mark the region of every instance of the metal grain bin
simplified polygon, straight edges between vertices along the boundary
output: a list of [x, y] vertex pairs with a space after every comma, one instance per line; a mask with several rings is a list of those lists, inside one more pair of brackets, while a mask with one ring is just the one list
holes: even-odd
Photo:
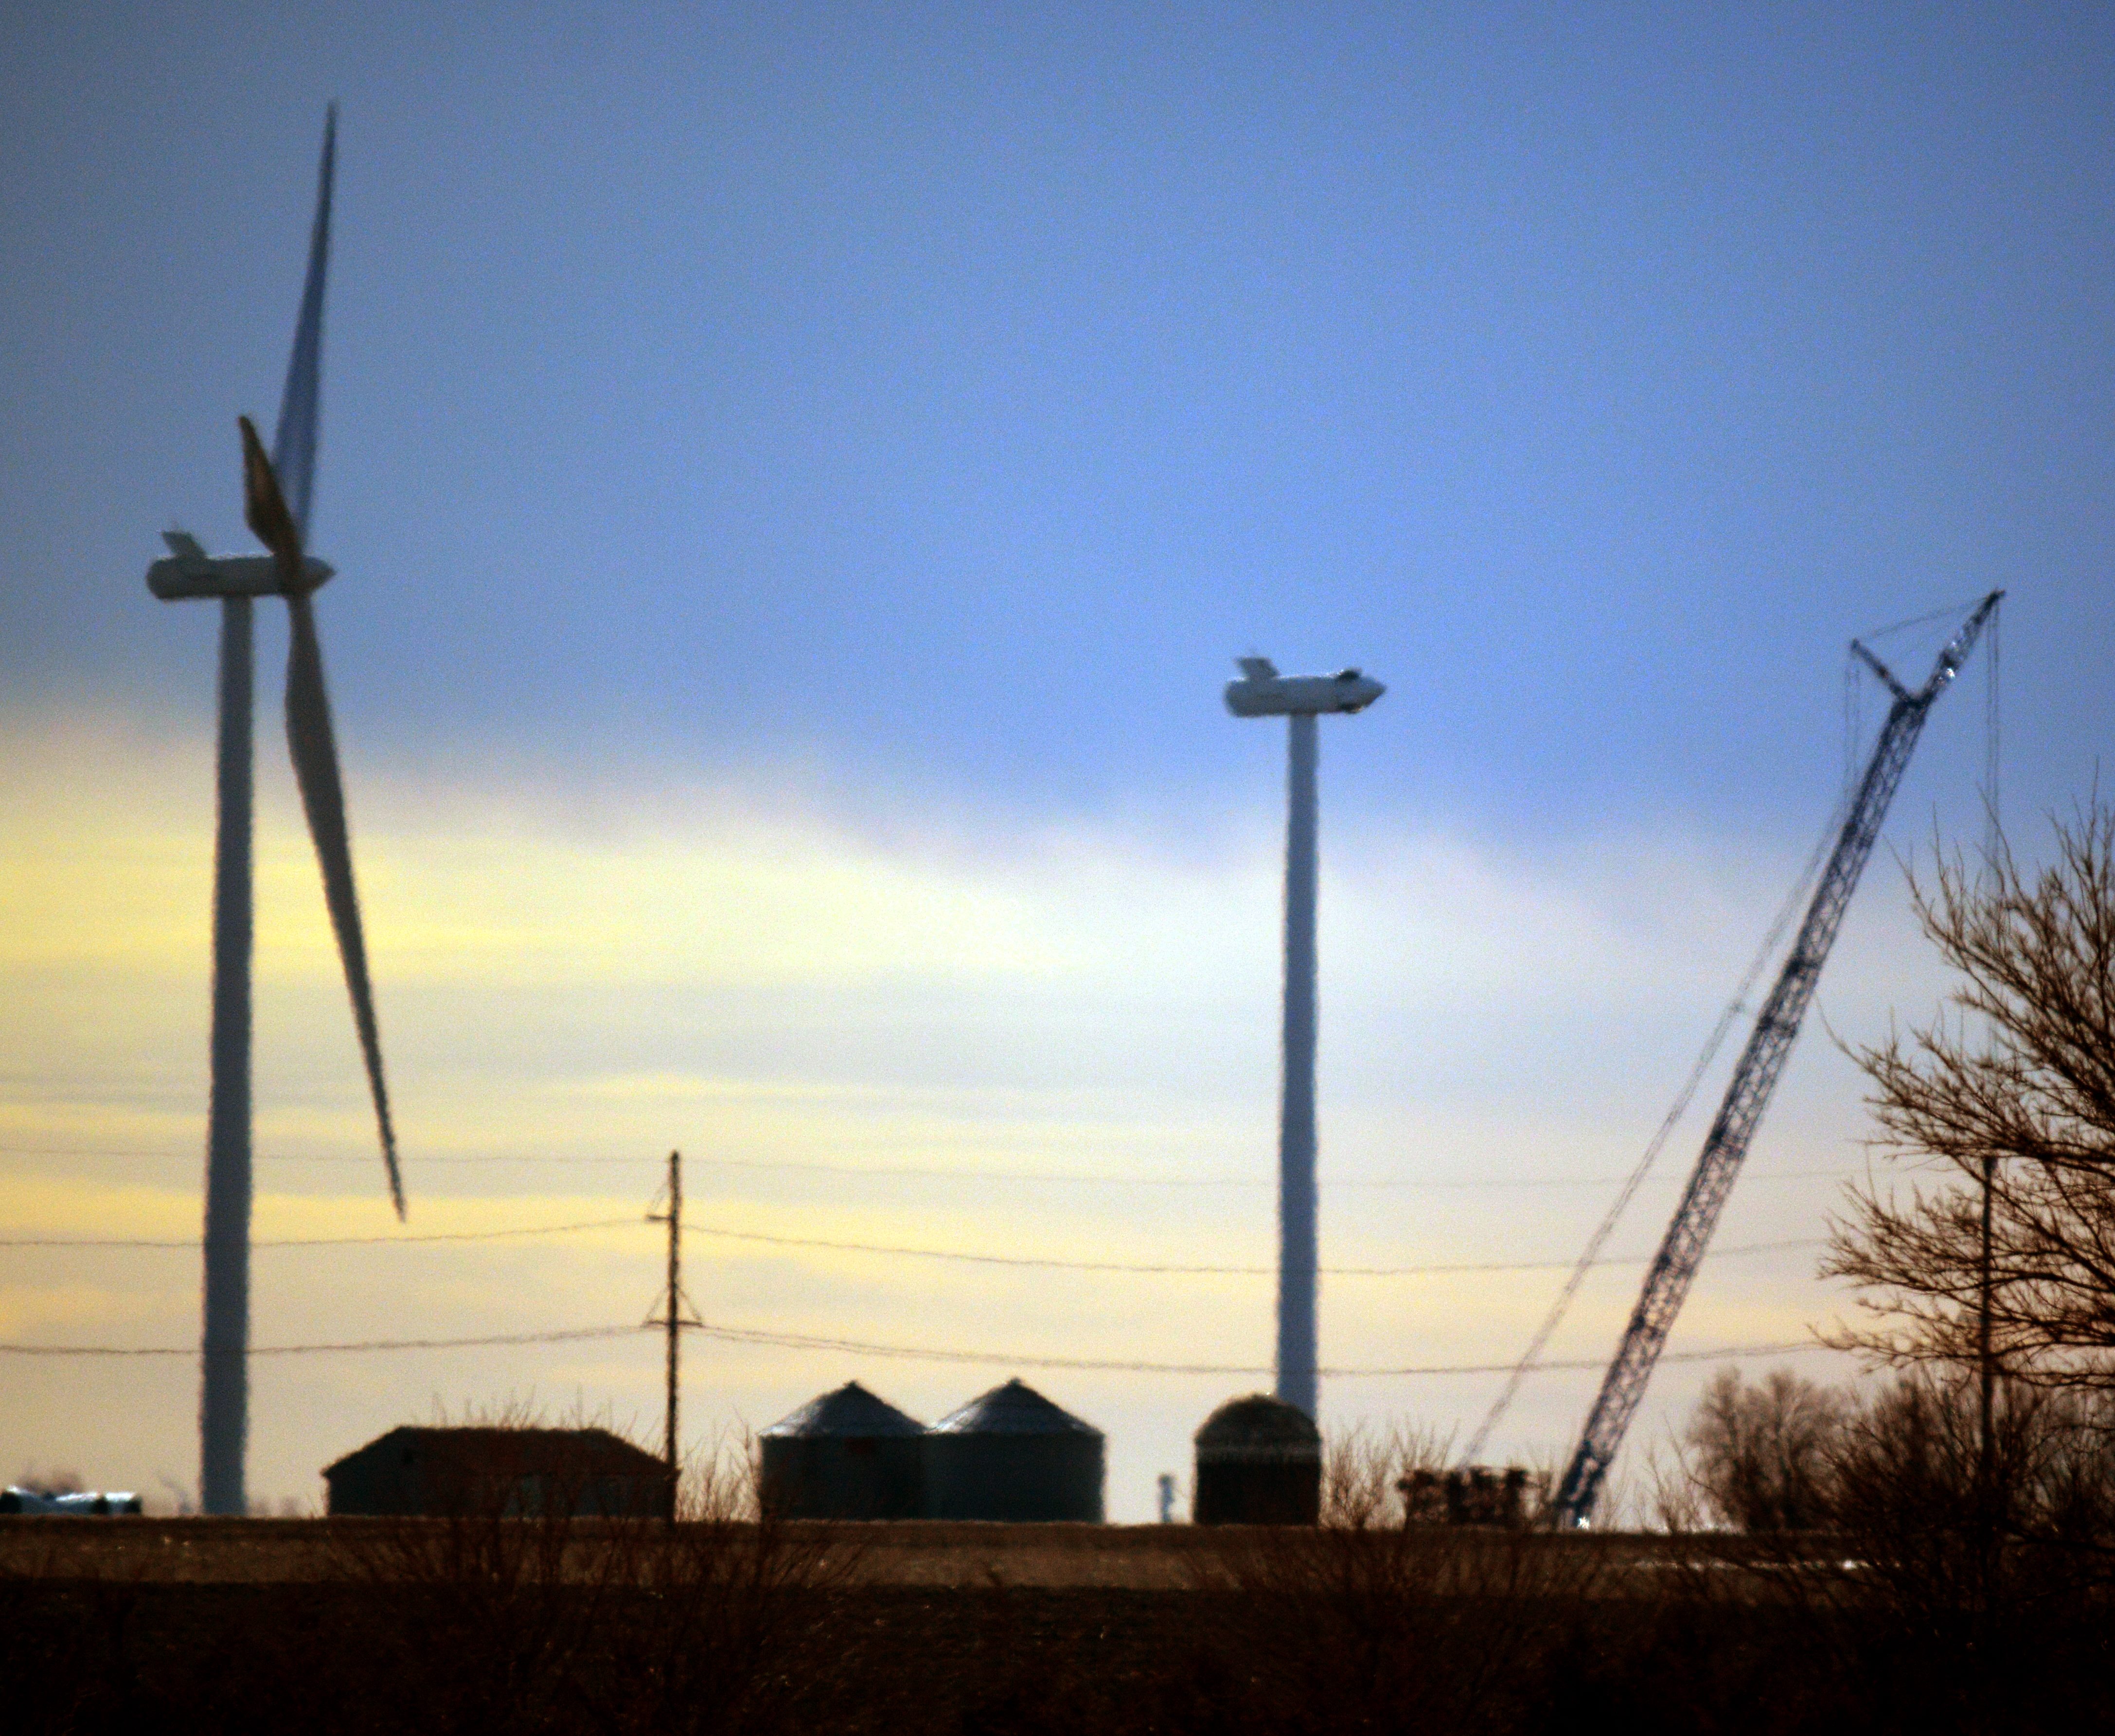
[[773, 1513], [791, 1518], [888, 1519], [920, 1518], [924, 1510], [922, 1425], [853, 1381], [815, 1399], [761, 1432], [761, 1486], [764, 1502]]
[[1099, 1523], [1103, 1518], [1104, 1438], [1100, 1431], [1072, 1416], [1015, 1378], [969, 1402], [936, 1423], [924, 1439], [928, 1514], [936, 1518], [1021, 1522], [1065, 1521]]
[[1321, 1465], [1321, 1440], [1314, 1422], [1301, 1409], [1267, 1395], [1255, 1395], [1230, 1401], [1213, 1413], [1195, 1434], [1196, 1462], [1193, 1518], [1196, 1523], [1314, 1524], [1319, 1521]]

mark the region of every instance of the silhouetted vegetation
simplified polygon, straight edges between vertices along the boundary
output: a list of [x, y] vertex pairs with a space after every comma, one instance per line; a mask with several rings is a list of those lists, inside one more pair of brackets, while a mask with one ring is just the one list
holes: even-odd
[[1841, 1335], [1840, 1342], [1902, 1364], [1933, 1361], [1960, 1367], [1977, 1363], [1986, 1308], [1993, 1353], [2012, 1378], [2063, 1385], [2107, 1386], [2115, 1364], [2115, 812], [2094, 799], [2071, 822], [2055, 825], [2053, 861], [2037, 873], [2024, 870], [2002, 845], [1977, 867], [1942, 859], [1929, 881], [1911, 882], [1915, 905], [1927, 937], [1958, 978], [1949, 1015], [1860, 1054], [1887, 1156], [1924, 1166], [1906, 1194], [1876, 1184], [1852, 1189], [1849, 1215], [1834, 1225], [1824, 1271], [1857, 1284], [1866, 1322]]
[[742, 1467], [693, 1465], [677, 1520], [578, 1517], [593, 1491], [548, 1486], [541, 1509], [524, 1515], [510, 1488], [443, 1518], [323, 1521], [316, 1583], [252, 1587], [62, 1575], [54, 1551], [4, 1583], [10, 1628], [26, 1669], [11, 1672], [11, 1729], [58, 1730], [299, 1729], [312, 1731], [622, 1731], [681, 1733], [794, 1728], [801, 1662], [822, 1644], [856, 1546], [824, 1527], [790, 1528], [757, 1513]]
[[[2080, 1396], [2008, 1386], [1999, 1403], [2003, 1533], [1994, 1550], [1979, 1546], [1975, 1383], [1919, 1374], [1858, 1403], [1777, 1381], [1718, 1383], [1679, 1473], [1721, 1478], [1727, 1451], [1737, 1473], [1723, 1489], [1765, 1488], [1754, 1531], [1730, 1528], [1738, 1509], [1699, 1502], [1713, 1529], [1658, 1536], [1403, 1524], [1400, 1482], [1437, 1459], [1435, 1443], [1365, 1437], [1332, 1450], [1323, 1525], [1200, 1531], [1189, 1583], [1158, 1591], [869, 1583], [860, 1540], [883, 1529], [760, 1519], [740, 1465], [696, 1473], [681, 1523], [484, 1514], [427, 1520], [312, 1521], [313, 1579], [269, 1584], [187, 1584], [83, 1571], [75, 1554], [24, 1556], [0, 1596], [15, 1653], [7, 1726], [25, 1731], [660, 1731], [1219, 1732], [1241, 1736], [1347, 1730], [1739, 1732], [2076, 1729], [2109, 1721], [2108, 1567], [2115, 1537], [2115, 1465], [2104, 1416]], [[1796, 1504], [1768, 1473], [1787, 1420], [1829, 1418], [1802, 1436]], [[35, 1521], [37, 1538], [121, 1536], [126, 1522]], [[1792, 1506], [1820, 1500], [1820, 1527], [1787, 1528]], [[204, 1532], [275, 1523], [183, 1520]]]
[[1745, 1386], [1736, 1369], [1723, 1369], [1707, 1389], [1686, 1436], [1694, 1454], [1691, 1480], [1704, 1511], [1718, 1524], [1747, 1532], [1805, 1531], [1826, 1526], [1829, 1455], [1840, 1441], [1845, 1412], [1844, 1396], [1785, 1370], [1773, 1371], [1759, 1386]]
[[2106, 1726], [2115, 1716], [2106, 1662], [2115, 1642], [2115, 1409], [2104, 1396], [2003, 1381], [1995, 1391], [1988, 1455], [1983, 1445], [1978, 1371], [1921, 1367], [1859, 1397], [1779, 1376], [1746, 1387], [1729, 1370], [1706, 1393], [1682, 1463], [1662, 1493], [1668, 1515], [1703, 1515], [1725, 1529], [1693, 1537], [1681, 1568], [1691, 1599], [1745, 1600], [1773, 1610], [1797, 1642], [1792, 1666], [1806, 1679], [1829, 1678], [1843, 1715], [1871, 1728], [2029, 1729]]

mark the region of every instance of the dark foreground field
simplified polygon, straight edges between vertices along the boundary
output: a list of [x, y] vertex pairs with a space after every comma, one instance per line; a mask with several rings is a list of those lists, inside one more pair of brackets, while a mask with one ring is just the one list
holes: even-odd
[[1405, 1532], [1200, 1532], [1187, 1528], [680, 1526], [483, 1522], [52, 1521], [0, 1530], [0, 1608], [10, 1657], [0, 1722], [9, 1731], [1095, 1731], [2071, 1730], [2115, 1728], [2115, 1650], [2096, 1599], [1962, 1608], [1812, 1541], [1777, 1551], [1723, 1552], [1706, 1541]]

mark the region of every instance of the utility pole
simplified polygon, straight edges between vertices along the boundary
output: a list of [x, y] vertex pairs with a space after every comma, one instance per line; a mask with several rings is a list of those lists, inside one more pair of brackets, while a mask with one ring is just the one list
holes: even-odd
[[1975, 1480], [1975, 1642], [1980, 1649], [1987, 1644], [1993, 1568], [1997, 1509], [1994, 1480], [1993, 1406], [1996, 1368], [1993, 1349], [1993, 1197], [1996, 1154], [1986, 1151], [1982, 1160], [1978, 1323], [1978, 1353], [1980, 1382], [1978, 1453]]
[[665, 1213], [648, 1212], [648, 1221], [668, 1225], [664, 1314], [649, 1317], [648, 1323], [664, 1326], [666, 1335], [666, 1383], [664, 1444], [668, 1524], [673, 1524], [677, 1515], [680, 1468], [678, 1436], [681, 1330], [701, 1325], [681, 1286], [681, 1184], [680, 1151], [672, 1150], [668, 1157], [668, 1209]]
[[[1993, 1201], [1997, 1155], [1986, 1150], [1982, 1159], [1978, 1321], [1979, 1423], [1976, 1497], [1978, 1529], [1979, 1613], [1988, 1609], [1995, 1513], [1993, 1418], [1996, 1369], [1993, 1341]], [[2003, 890], [2003, 841], [2000, 805], [2000, 736], [2001, 613], [1992, 612], [1986, 656], [1985, 773], [1985, 882], [1997, 893]]]

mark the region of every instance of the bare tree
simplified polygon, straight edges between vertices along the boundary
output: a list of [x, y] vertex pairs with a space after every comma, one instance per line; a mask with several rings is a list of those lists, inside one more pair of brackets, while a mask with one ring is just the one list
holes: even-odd
[[1976, 868], [1942, 857], [1929, 882], [1911, 877], [1912, 900], [1925, 933], [1962, 980], [1930, 1025], [1858, 1053], [1888, 1155], [1936, 1167], [1936, 1184], [1884, 1190], [1870, 1181], [1851, 1189], [1847, 1212], [1833, 1221], [1822, 1272], [1858, 1284], [1864, 1319], [1832, 1340], [1894, 1363], [1970, 1365], [1984, 1360], [1980, 1332], [1987, 1312], [1989, 1359], [2007, 1377], [2057, 1385], [2115, 1386], [2115, 814], [2094, 797], [2069, 822], [2056, 822], [2054, 859], [2038, 873], [2024, 873], [2003, 844]]
[[1779, 1368], [1752, 1386], [1744, 1384], [1737, 1368], [1722, 1369], [1705, 1390], [1687, 1431], [1695, 1483], [1713, 1518], [1746, 1532], [1801, 1531], [1819, 1528], [1827, 1522], [1830, 1488], [1829, 1466], [1844, 1425], [1847, 1408], [1842, 1394]]

